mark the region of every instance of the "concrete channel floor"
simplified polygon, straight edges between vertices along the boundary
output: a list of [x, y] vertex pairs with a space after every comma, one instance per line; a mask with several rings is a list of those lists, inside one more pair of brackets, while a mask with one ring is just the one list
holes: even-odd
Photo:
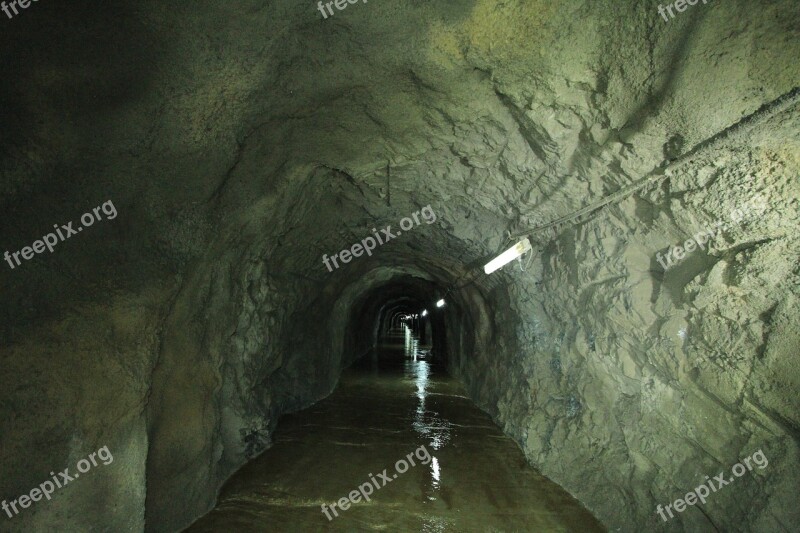
[[[346, 370], [333, 394], [308, 409], [282, 417], [273, 436], [274, 445], [235, 474], [222, 489], [217, 507], [186, 530], [192, 533], [217, 532], [396, 531], [429, 532], [530, 532], [604, 531], [602, 525], [570, 495], [527, 465], [519, 447], [467, 398], [461, 384], [403, 343], [385, 347]], [[323, 513], [321, 504], [332, 505], [361, 486], [369, 501], [359, 494], [347, 510]], [[403, 474], [396, 471], [396, 463], [403, 459], [409, 466]], [[385, 479], [378, 476], [386, 469]], [[415, 464], [410, 466], [409, 453]]]

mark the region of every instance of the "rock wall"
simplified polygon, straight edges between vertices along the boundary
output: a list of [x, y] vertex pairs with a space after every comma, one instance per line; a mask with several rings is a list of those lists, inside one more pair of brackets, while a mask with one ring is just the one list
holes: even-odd
[[[797, 494], [799, 383], [798, 364], [798, 260], [800, 248], [800, 144], [791, 132], [797, 130], [800, 99], [794, 97], [789, 105], [760, 123], [672, 165], [657, 184], [581, 221], [539, 238], [532, 270], [507, 274], [509, 283], [490, 298], [495, 322], [515, 322], [515, 336], [506, 337], [507, 351], [492, 350], [498, 343], [484, 342], [485, 351], [460, 370], [474, 396], [520, 444], [533, 464], [584, 502], [611, 530], [730, 531], [789, 531], [800, 519], [793, 495]], [[770, 462], [711, 495], [705, 505], [691, 508], [665, 523], [656, 511], [723, 471], [729, 479], [732, 466], [760, 449]], [[681, 242], [705, 229], [719, 231], [718, 220], [727, 225], [717, 237], [665, 270], [656, 255]]]

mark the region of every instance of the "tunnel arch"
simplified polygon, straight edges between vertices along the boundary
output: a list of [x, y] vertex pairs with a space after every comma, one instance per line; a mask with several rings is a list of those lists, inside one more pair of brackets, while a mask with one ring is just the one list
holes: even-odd
[[[346, 338], [353, 342], [344, 346], [345, 352], [353, 351], [359, 356], [375, 348], [388, 333], [393, 321], [397, 324], [399, 317], [405, 314], [417, 314], [430, 301], [431, 295], [441, 291], [440, 285], [428, 279], [406, 274], [392, 277], [367, 289], [353, 304], [351, 311], [351, 318], [347, 326]], [[444, 321], [438, 321], [433, 327], [432, 343], [441, 349], [442, 359], [446, 357], [447, 336]], [[363, 332], [369, 332], [368, 336]]]
[[[365, 278], [375, 277], [376, 281], [363, 287], [351, 305], [343, 339], [342, 358], [348, 364], [377, 346], [388, 315], [401, 309], [418, 315], [426, 308], [429, 316], [421, 317], [420, 323], [428, 325], [431, 339], [426, 339], [432, 346], [432, 356], [440, 360], [455, 372], [463, 362], [478, 350], [486, 349], [488, 341], [495, 336], [494, 314], [489, 310], [484, 292], [479, 284], [472, 284], [454, 291], [452, 281], [458, 280], [451, 276], [449, 284], [445, 284], [416, 267], [378, 267]], [[446, 299], [445, 307], [437, 308], [435, 304], [440, 299]], [[423, 260], [421, 266], [426, 266]]]
[[[654, 505], [689, 487], [687, 467], [716, 472], [762, 445], [772, 461], [767, 476], [721, 495], [702, 513], [677, 515], [674, 527], [773, 530], [800, 521], [792, 496], [798, 468], [798, 206], [798, 15], [795, 1], [773, 1], [751, 10], [745, 1], [693, 9], [668, 24], [642, 3], [575, 0], [441, 3], [406, 2], [380, 14], [364, 9], [326, 20], [291, 0], [240, 9], [213, 3], [127, 9], [110, 26], [106, 10], [41, 6], [5, 27], [8, 74], [0, 82], [7, 109], [0, 128], [7, 138], [0, 162], [5, 188], [0, 230], [11, 252], [107, 199], [119, 208], [119, 217], [1, 274], [7, 297], [0, 316], [3, 403], [4, 495], [21, 494], [44, 472], [86, 449], [108, 445], [117, 460], [99, 484], [75, 484], [57, 504], [14, 519], [22, 530], [49, 530], [72, 521], [77, 529], [179, 530], [210, 506], [229, 473], [268, 447], [276, 420], [331, 393], [342, 370], [379, 338], [383, 305], [370, 297], [406, 275], [433, 282], [448, 304], [440, 315], [447, 367], [464, 382], [470, 396], [524, 449], [527, 460], [592, 508], [613, 529], [648, 529]], [[664, 254], [757, 196], [767, 199], [763, 214], [722, 231], [716, 250], [697, 250], [674, 268], [660, 265]], [[324, 259], [427, 206], [438, 215], [357, 260], [327, 270]], [[511, 236], [529, 232], [538, 249], [528, 272], [511, 267], [484, 277], [480, 267]], [[63, 17], [84, 28], [103, 28], [75, 38]]]

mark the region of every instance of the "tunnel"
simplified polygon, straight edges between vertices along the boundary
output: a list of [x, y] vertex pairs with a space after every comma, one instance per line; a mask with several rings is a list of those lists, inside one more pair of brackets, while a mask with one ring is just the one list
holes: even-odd
[[603, 0], [302, 1], [297, 0], [48, 2], [8, 0], [0, 5], [0, 288], [0, 531], [200, 532], [205, 531], [797, 531], [800, 526], [800, 314], [800, 11], [794, 0], [634, 2]]

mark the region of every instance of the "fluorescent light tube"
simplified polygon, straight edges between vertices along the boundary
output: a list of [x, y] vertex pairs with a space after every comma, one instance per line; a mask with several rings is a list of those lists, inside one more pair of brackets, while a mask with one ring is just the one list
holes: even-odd
[[527, 237], [512, 247], [505, 251], [485, 265], [484, 268], [486, 274], [490, 274], [527, 252], [531, 250], [531, 245]]

